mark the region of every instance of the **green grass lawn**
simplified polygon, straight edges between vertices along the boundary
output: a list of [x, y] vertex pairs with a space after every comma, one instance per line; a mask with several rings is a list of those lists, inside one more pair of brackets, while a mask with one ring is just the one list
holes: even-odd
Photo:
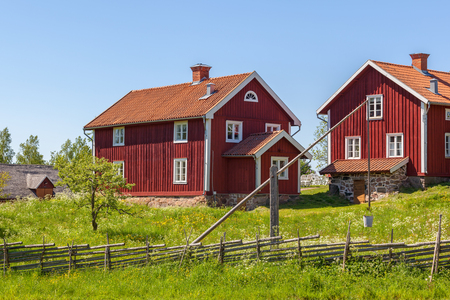
[[[0, 299], [50, 299], [54, 298], [69, 299], [85, 298], [104, 299], [134, 298], [155, 299], [167, 298], [204, 299], [254, 298], [265, 299], [411, 299], [450, 298], [450, 272], [443, 270], [430, 285], [426, 280], [430, 270], [421, 271], [404, 266], [387, 266], [381, 263], [353, 262], [345, 273], [337, 266], [300, 266], [295, 260], [284, 263], [245, 263], [238, 265], [218, 265], [214, 262], [188, 264], [179, 269], [175, 266], [154, 266], [105, 272], [95, 269], [75, 272], [71, 274], [8, 273], [0, 286]], [[46, 241], [62, 245], [73, 242], [94, 245], [105, 244], [107, 232], [111, 243], [125, 242], [127, 246], [143, 245], [147, 234], [152, 244], [165, 243], [169, 246], [185, 244], [183, 229], [189, 232], [192, 227], [192, 241], [224, 214], [230, 208], [168, 208], [158, 209], [133, 205], [127, 207], [135, 216], [114, 214], [102, 216], [99, 221], [99, 230], [94, 233], [90, 227], [89, 210], [75, 207], [69, 196], [61, 196], [51, 200], [32, 200], [11, 202], [0, 205], [0, 237], [5, 237], [10, 242], [21, 241], [25, 244], [40, 243], [44, 236]], [[394, 228], [394, 241], [407, 243], [435, 240], [440, 213], [443, 215], [442, 239], [450, 239], [448, 226], [450, 190], [448, 185], [439, 185], [424, 191], [408, 190], [371, 205], [375, 223], [372, 228], [364, 228], [362, 218], [367, 212], [367, 205], [351, 205], [344, 199], [327, 195], [327, 187], [303, 191], [298, 200], [280, 207], [280, 232], [284, 238], [296, 237], [298, 228], [301, 236], [320, 234], [321, 238], [310, 243], [336, 242], [345, 240], [348, 222], [352, 221], [351, 234], [353, 240], [369, 240], [374, 243], [384, 243], [390, 241], [390, 231]], [[204, 240], [204, 244], [218, 242], [225, 231], [227, 240], [238, 239], [251, 240], [259, 232], [262, 237], [269, 234], [269, 207], [260, 207], [250, 212], [238, 211]]]

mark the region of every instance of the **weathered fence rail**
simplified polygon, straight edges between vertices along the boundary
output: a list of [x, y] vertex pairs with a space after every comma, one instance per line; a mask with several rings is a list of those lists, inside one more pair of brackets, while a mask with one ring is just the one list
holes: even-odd
[[[90, 267], [103, 268], [107, 270], [133, 265], [139, 266], [175, 262], [180, 264], [184, 261], [202, 261], [208, 259], [216, 259], [221, 263], [235, 263], [244, 259], [248, 260], [277, 261], [289, 259], [296, 259], [305, 263], [340, 261], [345, 269], [345, 262], [352, 258], [379, 259], [385, 262], [403, 262], [420, 268], [431, 268], [432, 272], [437, 272], [437, 267], [448, 267], [450, 263], [450, 240], [440, 240], [440, 235], [435, 242], [425, 242], [412, 244], [398, 243], [372, 244], [367, 241], [351, 241], [349, 234], [345, 242], [334, 243], [310, 244], [312, 240], [319, 239], [319, 235], [284, 239], [280, 236], [261, 238], [257, 235], [255, 240], [247, 241], [237, 240], [225, 241], [223, 236], [218, 243], [206, 245], [201, 243], [189, 244], [187, 240], [185, 245], [168, 247], [164, 244], [150, 245], [148, 239], [143, 246], [124, 248], [125, 243], [110, 244], [108, 236], [106, 245], [92, 246], [85, 244], [57, 246], [53, 243], [47, 243], [28, 245], [24, 245], [20, 242], [9, 243], [4, 239], [0, 249], [0, 262], [3, 267], [3, 274], [10, 270], [22, 271], [39, 269], [44, 272], [53, 271], [68, 271]], [[309, 244], [301, 243], [308, 240]]]

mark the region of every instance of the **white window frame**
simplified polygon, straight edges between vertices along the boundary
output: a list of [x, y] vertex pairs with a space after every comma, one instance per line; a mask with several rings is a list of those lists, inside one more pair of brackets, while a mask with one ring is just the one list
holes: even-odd
[[[241, 121], [228, 121], [227, 119], [226, 124], [226, 142], [234, 143], [238, 143], [243, 140], [242, 139], [243, 127], [243, 122]], [[239, 126], [238, 135], [238, 139], [233, 138], [231, 139], [228, 138], [228, 127], [229, 125], [233, 125], [233, 133], [234, 133], [234, 129], [236, 125]], [[232, 135], [234, 136], [234, 134]]]
[[[384, 98], [382, 94], [378, 94], [380, 95], [368, 95], [367, 94], [366, 99], [369, 99], [368, 103], [367, 103], [369, 106], [369, 120], [378, 120], [383, 119], [383, 106]], [[376, 107], [376, 101], [374, 104], [374, 116], [372, 117], [371, 118], [370, 113], [372, 111], [370, 108], [371, 107], [371, 103], [374, 99], [374, 101], [378, 98], [380, 98], [381, 104], [380, 112], [380, 116], [376, 116], [376, 113], [377, 111], [375, 107]], [[367, 112], [366, 113], [367, 115]]]
[[[187, 162], [187, 158], [177, 158], [179, 159], [174, 159], [173, 179], [173, 183], [176, 184], [187, 184], [187, 179], [188, 169]], [[183, 166], [181, 165], [184, 164], [185, 173], [184, 180], [182, 180], [181, 175]]]
[[[125, 127], [121, 126], [123, 127], [114, 127], [113, 130], [113, 146], [121, 146], [125, 145]], [[118, 141], [116, 143], [116, 137], [118, 137]], [[122, 141], [119, 140], [122, 138]], [[119, 133], [122, 132], [122, 134]]]
[[119, 165], [118, 173], [116, 174], [121, 175], [122, 175], [123, 179], [125, 177], [124, 174], [124, 169], [125, 171], [124, 165], [124, 161], [113, 161], [113, 164]]
[[[289, 157], [284, 157], [272, 156], [271, 159], [271, 166], [274, 165], [273, 162], [276, 161], [278, 170], [279, 170], [287, 164], [289, 160]], [[278, 179], [281, 180], [288, 180], [289, 178], [288, 173], [288, 169], [286, 169], [286, 170], [279, 174]], [[283, 166], [281, 166], [281, 162], [283, 162]]]
[[[251, 90], [247, 92], [244, 97], [244, 101], [251, 102], [258, 102], [258, 98], [257, 94], [253, 91], [252, 92]], [[251, 95], [249, 94], [253, 94], [255, 98], [256, 99], [247, 99], [248, 95]]]
[[[174, 143], [187, 143], [188, 139], [188, 121], [178, 121], [174, 122]], [[178, 128], [179, 130], [180, 128], [181, 139], [178, 139], [177, 136], [179, 132]], [[183, 125], [186, 125], [185, 129], [186, 131], [184, 132], [182, 131]], [[183, 139], [183, 135], [185, 132], [185, 139]]]
[[444, 142], [445, 148], [445, 156], [446, 158], [450, 158], [450, 133], [445, 133], [445, 138]]
[[[349, 137], [345, 137], [345, 159], [361, 159], [361, 137], [359, 136], [347, 136]], [[359, 147], [358, 156], [355, 156], [355, 152], [354, 147], [355, 149], [355, 145], [354, 141], [356, 140], [359, 140]], [[353, 149], [352, 153], [353, 155], [351, 158], [349, 155], [349, 149], [350, 143]]]
[[445, 111], [445, 119], [446, 121], [450, 121], [450, 108], [446, 108]]
[[[270, 123], [266, 123], [265, 126], [265, 131], [268, 132], [270, 131], [267, 129], [272, 128], [271, 132], [272, 130], [272, 132], [275, 131], [281, 130], [281, 125], [279, 124]], [[274, 128], [278, 128], [274, 130], [273, 130]]]
[[[389, 133], [387, 134], [386, 135], [386, 156], [387, 158], [394, 157], [403, 157], [404, 155], [404, 137], [403, 133]], [[401, 137], [401, 154], [399, 155], [390, 155], [390, 138], [392, 137]], [[395, 143], [394, 147], [395, 154], [397, 151], [397, 140], [393, 143]]]

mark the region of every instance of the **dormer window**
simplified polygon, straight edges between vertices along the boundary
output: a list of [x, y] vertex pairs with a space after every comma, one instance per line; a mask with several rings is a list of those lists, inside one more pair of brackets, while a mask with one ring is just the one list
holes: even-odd
[[113, 146], [123, 146], [124, 144], [124, 127], [114, 127], [113, 130]]
[[245, 94], [244, 101], [253, 102], [258, 102], [258, 98], [255, 92], [251, 91], [249, 91]]

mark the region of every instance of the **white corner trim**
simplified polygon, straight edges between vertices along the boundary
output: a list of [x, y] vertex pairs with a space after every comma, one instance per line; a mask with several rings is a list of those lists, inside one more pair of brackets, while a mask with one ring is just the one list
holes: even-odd
[[422, 173], [426, 173], [426, 146], [425, 148], [426, 140], [426, 131], [425, 133], [426, 127], [426, 120], [427, 116], [425, 113], [426, 107], [425, 109], [425, 105], [422, 101], [421, 106], [421, 144], [420, 142], [421, 152], [420, 156], [421, 158], [421, 171]]
[[[331, 164], [331, 145], [332, 147], [331, 138], [331, 134], [333, 133], [329, 133], [327, 136], [327, 161], [328, 165]], [[331, 126], [330, 127], [331, 122], [331, 118], [330, 120], [331, 114], [329, 109], [327, 112], [328, 116], [328, 120], [327, 127], [328, 125], [328, 130], [330, 130]]]
[[215, 113], [220, 109], [229, 101], [241, 90], [250, 82], [254, 79], [256, 79], [285, 111], [294, 121], [294, 126], [301, 126], [301, 122], [271, 88], [267, 84], [259, 75], [256, 71], [254, 71], [216, 105], [207, 112], [205, 116], [208, 118], [212, 119]]
[[259, 157], [255, 157], [255, 188], [259, 187], [261, 184], [261, 158]]
[[320, 114], [320, 110], [321, 111], [332, 101], [358, 76], [361, 72], [369, 66], [373, 67], [377, 71], [391, 80], [403, 88], [423, 102], [427, 104], [429, 100], [407, 85], [398, 79], [394, 76], [387, 72], [372, 61], [368, 60], [336, 91], [333, 95], [329, 98], [316, 110], [316, 114]]
[[403, 161], [392, 168], [390, 169], [390, 173], [392, 173], [399, 169], [405, 165], [409, 162], [409, 158], [404, 159]]
[[211, 130], [211, 121], [210, 119], [206, 119], [205, 126], [205, 139], [204, 143], [205, 148], [204, 155], [204, 190], [206, 191], [210, 191], [210, 187], [211, 167], [211, 136], [210, 138]]

